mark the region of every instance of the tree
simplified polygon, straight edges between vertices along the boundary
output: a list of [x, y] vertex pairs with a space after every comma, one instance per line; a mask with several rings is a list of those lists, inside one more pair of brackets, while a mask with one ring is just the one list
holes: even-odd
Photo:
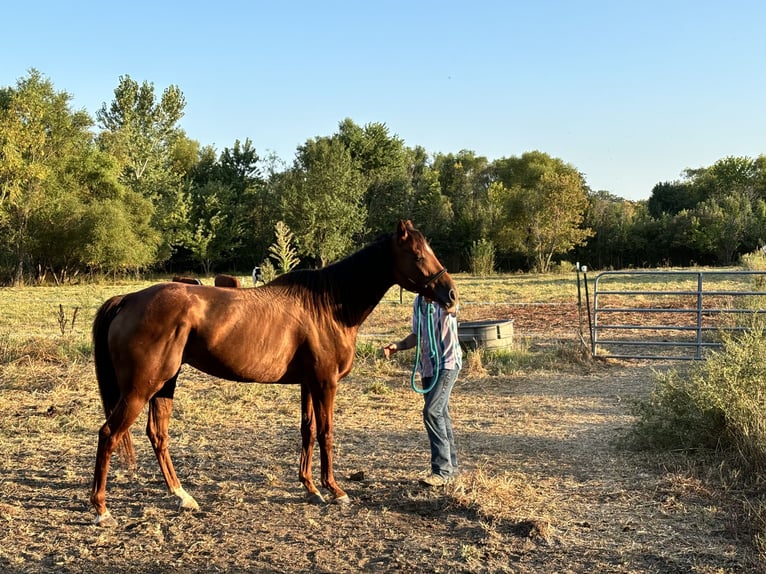
[[51, 186], [45, 204], [35, 212], [30, 222], [30, 233], [34, 238], [32, 253], [42, 269], [51, 271], [59, 283], [84, 270], [115, 272], [141, 269], [153, 263], [160, 240], [158, 233], [150, 226], [153, 207], [149, 201], [120, 183], [117, 163], [113, 157], [92, 146], [80, 155], [72, 157], [62, 172], [58, 172], [57, 185]]
[[487, 211], [488, 203], [488, 192], [491, 176], [486, 158], [479, 156], [468, 150], [462, 150], [457, 154], [437, 155], [434, 161], [434, 169], [438, 174], [441, 194], [450, 201], [452, 213], [452, 219], [449, 231], [450, 240], [446, 247], [448, 251], [462, 257], [468, 254], [474, 241], [488, 238], [489, 223]]
[[218, 181], [212, 180], [201, 186], [193, 187], [189, 194], [189, 216], [190, 232], [185, 240], [185, 244], [195, 258], [201, 264], [205, 274], [211, 273], [216, 263], [226, 259], [237, 243], [239, 235], [230, 220], [231, 200], [231, 188]]
[[153, 83], [145, 82], [140, 85], [128, 75], [119, 77], [119, 84], [114, 92], [115, 98], [108, 107], [105, 102], [96, 115], [99, 127], [104, 130], [101, 138], [104, 146], [110, 149], [122, 162], [125, 168], [124, 176], [131, 187], [138, 188], [141, 181], [156, 169], [166, 169], [164, 162], [167, 157], [170, 139], [178, 131], [176, 125], [183, 116], [185, 101], [183, 94], [177, 86], [170, 86], [163, 92], [160, 102], [156, 102]]
[[504, 224], [498, 232], [497, 242], [507, 248], [517, 250], [527, 258], [532, 268], [541, 272], [547, 272], [554, 256], [565, 254], [575, 247], [584, 243], [592, 234], [592, 230], [582, 227], [585, 211], [588, 206], [587, 190], [582, 175], [571, 166], [540, 152], [527, 152], [520, 157], [501, 160], [493, 167], [500, 180], [508, 190], [504, 213]]
[[183, 205], [183, 175], [173, 169], [179, 167], [178, 157], [179, 143], [185, 136], [177, 125], [184, 113], [185, 99], [179, 88], [172, 85], [164, 90], [158, 102], [156, 98], [153, 84], [148, 82], [138, 83], [127, 75], [120, 77], [112, 102], [108, 105], [104, 103], [96, 115], [99, 127], [103, 130], [99, 136], [100, 146], [117, 157], [122, 167], [122, 181], [132, 190], [139, 193], [151, 201], [154, 206], [153, 226], [162, 233], [163, 246], [158, 256], [166, 260], [171, 254], [173, 245], [181, 243], [188, 223], [184, 216], [186, 212]]
[[742, 248], [748, 235], [752, 232], [755, 222], [753, 211], [753, 205], [744, 195], [731, 193], [719, 198], [710, 198], [700, 204], [690, 212], [691, 220], [691, 231], [689, 237], [689, 243], [703, 254], [710, 254], [718, 264], [729, 265], [735, 260], [735, 256], [739, 253], [753, 251], [748, 247]]
[[32, 251], [34, 240], [30, 233], [30, 224], [36, 212], [44, 206], [61, 170], [71, 155], [82, 153], [92, 139], [87, 128], [93, 123], [85, 112], [76, 112], [70, 109], [71, 96], [65, 92], [56, 92], [52, 83], [33, 68], [25, 78], [20, 79], [14, 88], [5, 89], [0, 97], [0, 233], [4, 247], [4, 258], [15, 267], [9, 279], [15, 284], [23, 282], [26, 268], [32, 268]]
[[589, 203], [584, 216], [584, 226], [592, 230], [593, 234], [586, 243], [576, 250], [577, 256], [582, 263], [587, 265], [592, 269], [617, 269], [632, 265], [641, 265], [643, 254], [639, 255], [642, 242], [633, 234], [635, 221], [640, 211], [639, 204], [613, 195], [605, 191], [600, 191], [588, 194]]
[[294, 232], [300, 253], [317, 261], [321, 267], [353, 250], [364, 229], [366, 213], [363, 203], [364, 188], [361, 176], [355, 167], [346, 146], [337, 138], [319, 138], [309, 141], [298, 149], [293, 167], [281, 181], [281, 217]]
[[348, 118], [340, 123], [337, 137], [347, 148], [355, 167], [361, 175], [365, 189], [364, 200], [366, 206], [369, 235], [375, 236], [391, 229], [401, 219], [411, 218], [413, 191], [411, 176], [412, 155], [398, 136], [390, 134], [386, 125], [382, 123], [370, 123], [360, 127]]
[[738, 157], [730, 156], [719, 160], [713, 165], [707, 168], [686, 171], [687, 178], [698, 191], [699, 202], [712, 198], [720, 198], [726, 195], [733, 194], [743, 195], [749, 201], [755, 200], [763, 190], [758, 190], [759, 170], [757, 162], [749, 157]]
[[145, 266], [155, 259], [158, 235], [147, 224], [154, 207], [146, 200], [125, 187], [119, 180], [119, 166], [112, 155], [97, 148], [91, 128], [94, 123], [85, 112], [71, 110], [69, 93], [56, 91], [51, 82], [33, 69], [27, 77], [19, 80], [15, 88], [0, 89], [0, 257], [6, 278], [14, 283], [23, 282], [33, 269], [39, 281], [50, 272], [60, 282], [82, 271], [116, 271]]
[[700, 200], [699, 191], [689, 181], [661, 182], [655, 185], [648, 201], [648, 208], [651, 215], [656, 218], [660, 218], [663, 214], [674, 215], [685, 209], [693, 209]]

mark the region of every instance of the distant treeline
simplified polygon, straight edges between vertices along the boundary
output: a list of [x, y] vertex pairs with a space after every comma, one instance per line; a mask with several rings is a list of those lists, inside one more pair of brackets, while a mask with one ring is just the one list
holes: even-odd
[[547, 271], [561, 261], [581, 261], [593, 269], [696, 264], [728, 265], [766, 243], [766, 157], [726, 157], [707, 168], [687, 170], [679, 181], [657, 183], [647, 201], [632, 202], [603, 191], [592, 191], [576, 167], [538, 150], [490, 161], [467, 150], [446, 154], [429, 154], [424, 148], [409, 148], [381, 122], [359, 126], [350, 119], [341, 121], [335, 134], [313, 138], [298, 146], [291, 165], [276, 157], [260, 157], [251, 139], [237, 140], [220, 152], [188, 137], [179, 127], [186, 103], [182, 90], [173, 85], [157, 95], [152, 84], [122, 76], [112, 98], [91, 117], [86, 111], [71, 109], [71, 95], [57, 90], [39, 71], [31, 70], [13, 86], [0, 89], [0, 283], [61, 282], [83, 277], [151, 272], [247, 272], [268, 260], [278, 224], [288, 231], [301, 267], [320, 267], [341, 257], [391, 229], [399, 219], [411, 219], [427, 236], [446, 266], [452, 271], [526, 270]]

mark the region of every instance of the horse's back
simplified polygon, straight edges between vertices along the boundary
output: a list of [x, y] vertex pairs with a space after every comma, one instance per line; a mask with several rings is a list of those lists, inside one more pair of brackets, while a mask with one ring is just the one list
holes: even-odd
[[306, 333], [311, 331], [311, 321], [304, 308], [284, 289], [265, 288], [253, 289], [223, 289], [212, 286], [193, 286], [181, 283], [162, 283], [124, 296], [120, 304], [120, 310], [110, 325], [110, 347], [127, 362], [137, 362], [143, 359], [154, 362], [169, 361], [177, 369], [183, 362], [214, 376], [232, 380], [266, 382], [298, 382], [284, 380], [306, 340]]

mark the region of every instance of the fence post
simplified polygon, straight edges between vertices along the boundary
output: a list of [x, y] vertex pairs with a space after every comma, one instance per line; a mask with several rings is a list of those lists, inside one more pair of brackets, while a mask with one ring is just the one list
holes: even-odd
[[703, 295], [703, 277], [702, 272], [698, 273], [697, 292], [697, 316], [696, 359], [702, 359], [702, 325]]

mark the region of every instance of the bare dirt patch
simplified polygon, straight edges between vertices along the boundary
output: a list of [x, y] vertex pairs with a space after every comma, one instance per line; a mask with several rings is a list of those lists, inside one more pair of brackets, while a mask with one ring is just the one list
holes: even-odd
[[[421, 398], [408, 388], [408, 371], [389, 367], [358, 369], [341, 384], [336, 411], [336, 472], [354, 502], [348, 506], [306, 504], [297, 480], [299, 389], [225, 383], [185, 368], [177, 395], [171, 447], [183, 486], [200, 502], [202, 512], [179, 512], [165, 489], [140, 421], [134, 428], [140, 466], [135, 476], [112, 467], [107, 501], [119, 524], [114, 530], [95, 527], [88, 499], [100, 412], [91, 365], [50, 365], [46, 371], [20, 360], [0, 369], [0, 572], [188, 573], [193, 572], [478, 572], [732, 573], [759, 571], [746, 533], [739, 529], [732, 500], [691, 463], [626, 451], [617, 440], [631, 424], [630, 403], [648, 392], [657, 363], [617, 363], [566, 366], [559, 370], [490, 377], [464, 372], [454, 392], [453, 414], [463, 467], [461, 477], [447, 487], [433, 490], [419, 487], [416, 479], [428, 466], [427, 443], [420, 416]], [[538, 306], [492, 309], [492, 318], [513, 317], [517, 334], [574, 339], [576, 308], [556, 305], [542, 311]], [[389, 327], [374, 326], [376, 331], [397, 330], [406, 321], [407, 307]], [[465, 307], [463, 319], [484, 318], [478, 308]]]

